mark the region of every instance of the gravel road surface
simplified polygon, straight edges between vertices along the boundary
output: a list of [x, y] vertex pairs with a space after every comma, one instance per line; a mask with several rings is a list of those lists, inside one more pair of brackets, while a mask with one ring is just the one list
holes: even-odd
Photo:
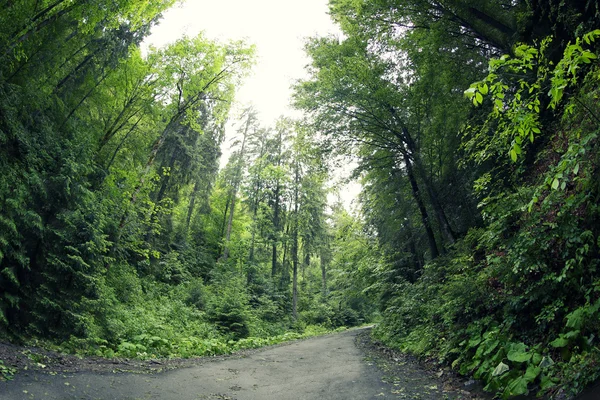
[[192, 399], [260, 400], [294, 400], [309, 399], [332, 400], [367, 399], [457, 399], [464, 395], [447, 387], [434, 375], [426, 372], [413, 363], [405, 363], [400, 370], [393, 373], [384, 369], [356, 345], [356, 337], [364, 331], [357, 329], [295, 342], [231, 356], [200, 362], [196, 365], [158, 373], [89, 372], [85, 371], [67, 373], [61, 372], [50, 374], [39, 371], [21, 371], [12, 382], [0, 382], [0, 399], [58, 399], [62, 400], [79, 399], [89, 400], [140, 399], [183, 400]]

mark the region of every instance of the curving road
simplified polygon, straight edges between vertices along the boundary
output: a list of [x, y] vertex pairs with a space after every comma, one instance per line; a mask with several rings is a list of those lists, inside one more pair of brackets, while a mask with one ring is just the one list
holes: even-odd
[[33, 372], [28, 375], [19, 373], [13, 382], [0, 382], [0, 399], [83, 399], [87, 400], [142, 399], [181, 400], [196, 399], [257, 400], [287, 400], [316, 399], [322, 400], [377, 399], [443, 399], [460, 397], [453, 393], [441, 391], [442, 386], [427, 374], [412, 365], [405, 365], [406, 370], [392, 378], [367, 359], [355, 344], [355, 338], [362, 330], [351, 330], [340, 333], [328, 335], [260, 350], [242, 355], [216, 359], [190, 367], [154, 374], [110, 373], [96, 373], [86, 372], [51, 375]]

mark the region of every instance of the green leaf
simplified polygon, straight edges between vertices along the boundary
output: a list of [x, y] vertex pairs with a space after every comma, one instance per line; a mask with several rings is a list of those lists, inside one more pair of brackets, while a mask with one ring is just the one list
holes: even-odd
[[554, 178], [551, 185], [551, 188], [554, 190], [558, 189], [560, 183], [559, 179], [555, 178]]
[[488, 94], [489, 90], [488, 85], [486, 84], [482, 85], [484, 86], [479, 87], [479, 90], [481, 94], [486, 95]]
[[585, 320], [587, 313], [588, 306], [577, 308], [577, 309], [567, 315], [567, 320], [566, 327], [571, 328], [578, 329], [582, 327]]
[[515, 150], [513, 149], [511, 149], [510, 153], [510, 157], [513, 162], [516, 162], [517, 160], [517, 154]]
[[519, 144], [515, 144], [513, 147], [516, 154], [519, 155], [523, 152], [522, 151], [521, 148]]
[[584, 51], [582, 55], [582, 57], [584, 57], [588, 59], [595, 59], [598, 57], [592, 52], [588, 51]]
[[539, 367], [543, 369], [546, 368], [550, 367], [555, 364], [551, 357], [547, 356], [544, 356], [541, 361], [539, 365]]
[[503, 394], [503, 397], [506, 398], [515, 396], [524, 395], [528, 393], [528, 389], [527, 387], [529, 382], [524, 378], [526, 377], [521, 376], [511, 381], [507, 386]]
[[468, 345], [469, 348], [472, 348], [477, 346], [482, 342], [481, 337], [477, 336], [469, 340]]
[[540, 380], [540, 389], [545, 390], [546, 390], [556, 385], [556, 383], [552, 381], [552, 380], [549, 376], [543, 375]]
[[472, 87], [464, 91], [464, 95], [468, 98], [471, 99], [475, 95], [476, 89], [475, 87]]
[[529, 382], [533, 382], [541, 372], [541, 368], [533, 365], [529, 365], [525, 373], [524, 378]]
[[557, 348], [561, 348], [566, 347], [569, 343], [569, 341], [563, 337], [562, 336], [549, 343], [551, 346]]
[[512, 344], [507, 354], [507, 358], [511, 361], [520, 363], [529, 361], [531, 358], [531, 353], [527, 352], [525, 344], [521, 343], [516, 344]]
[[481, 104], [483, 101], [483, 97], [481, 93], [477, 92], [475, 95], [475, 98], [478, 104]]
[[496, 367], [492, 373], [492, 377], [499, 376], [510, 370], [510, 367], [502, 362], [500, 362]]
[[573, 170], [573, 174], [576, 175], [578, 174], [580, 168], [580, 164], [578, 163], [577, 163]]

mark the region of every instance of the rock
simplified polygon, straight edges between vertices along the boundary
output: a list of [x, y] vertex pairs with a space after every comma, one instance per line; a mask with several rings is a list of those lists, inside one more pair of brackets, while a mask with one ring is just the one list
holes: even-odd
[[474, 389], [476, 385], [476, 381], [472, 379], [471, 379], [464, 383], [464, 386], [466, 390], [470, 390]]

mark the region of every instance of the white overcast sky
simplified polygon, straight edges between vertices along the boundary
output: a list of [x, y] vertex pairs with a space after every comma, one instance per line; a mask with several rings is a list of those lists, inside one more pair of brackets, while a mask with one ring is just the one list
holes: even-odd
[[327, 0], [187, 0], [181, 5], [176, 6], [166, 12], [159, 25], [153, 28], [151, 36], [145, 41], [160, 47], [185, 35], [193, 37], [203, 30], [207, 37], [224, 41], [242, 39], [257, 46], [257, 63], [236, 96], [237, 101], [242, 104], [253, 103], [258, 110], [264, 125], [270, 125], [281, 115], [289, 115], [290, 84], [295, 80], [304, 76], [304, 66], [308, 63], [303, 51], [303, 42], [305, 37], [339, 32], [328, 16]]

